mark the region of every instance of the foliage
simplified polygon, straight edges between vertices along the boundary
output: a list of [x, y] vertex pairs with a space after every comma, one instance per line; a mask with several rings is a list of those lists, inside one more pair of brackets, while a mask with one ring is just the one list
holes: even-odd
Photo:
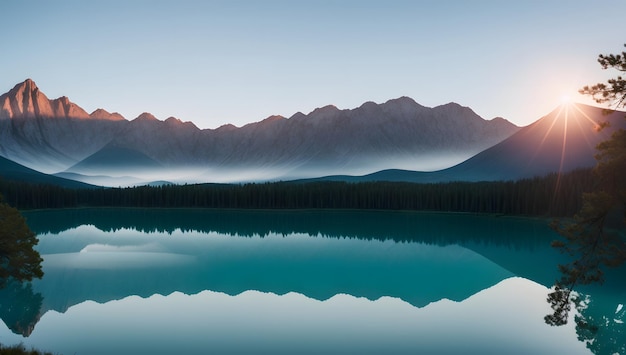
[[[584, 86], [579, 92], [582, 94], [592, 96], [595, 101], [599, 103], [610, 103], [615, 104], [616, 107], [626, 107], [626, 80], [620, 74], [615, 78], [609, 79], [606, 84], [600, 83], [590, 86]], [[599, 54], [598, 61], [603, 69], [613, 68], [621, 72], [626, 72], [626, 52], [621, 52], [621, 54], [609, 54], [607, 55]]]
[[[626, 131], [621, 129], [614, 132], [609, 140], [600, 143], [597, 147], [597, 164], [593, 171], [594, 175], [594, 190], [584, 194], [582, 207], [571, 222], [554, 221], [552, 227], [564, 237], [564, 241], [555, 241], [553, 245], [572, 256], [573, 262], [559, 266], [562, 276], [556, 283], [553, 292], [547, 297], [554, 313], [545, 317], [546, 324], [555, 325], [567, 324], [571, 304], [581, 304], [573, 289], [577, 286], [604, 282], [604, 267], [620, 267], [626, 260], [626, 247], [624, 231], [626, 230]], [[608, 81], [609, 85], [599, 84], [584, 87], [580, 93], [592, 95], [598, 103], [610, 102], [618, 107], [626, 105], [626, 82], [619, 76]], [[604, 69], [611, 67], [621, 71], [626, 71], [626, 52], [616, 55], [600, 55], [598, 60]]]
[[33, 247], [39, 242], [35, 234], [31, 231], [26, 222], [18, 210], [5, 203], [0, 202], [0, 289], [11, 279], [18, 281], [30, 281], [34, 278], [40, 278], [44, 275], [41, 266], [42, 259], [39, 254]]
[[28, 350], [22, 345], [16, 345], [8, 347], [4, 346], [0, 343], [0, 355], [52, 355], [52, 353], [48, 352], [43, 352], [34, 349]]
[[41, 315], [41, 309], [43, 301], [43, 296], [39, 293], [34, 293], [31, 284], [10, 280], [0, 291], [0, 317], [4, 322], [15, 334], [19, 334], [26, 337], [31, 334]]

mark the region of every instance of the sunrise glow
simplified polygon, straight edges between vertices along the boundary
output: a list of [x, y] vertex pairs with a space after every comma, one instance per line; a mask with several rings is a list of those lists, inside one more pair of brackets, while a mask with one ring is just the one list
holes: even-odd
[[566, 105], [567, 105], [571, 104], [572, 100], [571, 101], [571, 97], [569, 94], [563, 93], [562, 95], [561, 93], [560, 100], [561, 104]]

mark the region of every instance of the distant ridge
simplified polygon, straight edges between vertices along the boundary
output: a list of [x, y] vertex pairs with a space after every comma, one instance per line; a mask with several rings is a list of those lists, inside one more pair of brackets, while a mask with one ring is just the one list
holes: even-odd
[[41, 173], [37, 171], [28, 168], [0, 156], [0, 180], [23, 182], [39, 184], [46, 184], [69, 188], [82, 188], [93, 187], [93, 185], [88, 184], [76, 181], [53, 176]]
[[162, 165], [142, 153], [126, 148], [112, 145], [108, 145], [75, 165], [67, 169], [66, 172], [77, 172], [75, 171], [87, 172], [90, 174], [105, 174], [111, 169], [118, 169], [122, 168], [131, 169], [155, 169], [162, 168]]
[[[532, 124], [521, 129], [510, 137], [492, 147], [453, 167], [433, 172], [425, 172], [390, 169], [362, 176], [330, 176], [311, 180], [354, 181], [401, 181], [427, 183], [457, 181], [493, 181], [516, 180], [535, 177], [557, 172], [567, 172], [580, 168], [589, 168], [595, 165], [596, 144], [609, 138], [615, 130], [626, 127], [626, 112], [617, 111], [607, 115], [603, 115], [603, 109], [580, 104], [561, 105], [551, 113]], [[598, 132], [599, 123], [608, 122], [610, 126]]]

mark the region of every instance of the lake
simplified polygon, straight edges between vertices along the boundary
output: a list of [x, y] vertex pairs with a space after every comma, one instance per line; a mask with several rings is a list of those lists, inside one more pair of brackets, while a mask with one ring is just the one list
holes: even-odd
[[[626, 301], [623, 273], [609, 273], [605, 286], [582, 289], [588, 307], [572, 312], [567, 326], [551, 327], [542, 318], [552, 311], [546, 300], [549, 289], [558, 276], [557, 264], [569, 260], [550, 247], [550, 241], [558, 237], [545, 220], [486, 215], [372, 211], [262, 211], [179, 209], [77, 209], [24, 212], [29, 224], [41, 240], [37, 248], [44, 259], [44, 279], [33, 281], [32, 286], [14, 285], [0, 292], [0, 344], [19, 344], [61, 354], [130, 354], [283, 353], [378, 354], [426, 353], [589, 354], [588, 344], [597, 353], [623, 353], [625, 346], [623, 305]], [[575, 323], [574, 316], [602, 326], [591, 331]]]

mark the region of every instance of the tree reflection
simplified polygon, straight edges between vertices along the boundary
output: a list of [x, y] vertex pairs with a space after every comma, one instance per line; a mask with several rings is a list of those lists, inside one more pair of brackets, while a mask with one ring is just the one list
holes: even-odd
[[41, 316], [41, 309], [43, 300], [43, 296], [39, 293], [34, 293], [32, 287], [31, 283], [22, 283], [11, 279], [0, 291], [0, 317], [8, 327], [16, 334], [20, 334], [26, 337], [30, 335]]
[[588, 294], [579, 293], [574, 291], [555, 287], [555, 291], [550, 294], [548, 299], [554, 309], [554, 313], [545, 317], [547, 323], [551, 325], [563, 325], [567, 323], [570, 312], [574, 308], [576, 312], [574, 316], [575, 328], [579, 341], [585, 343], [586, 347], [596, 354], [626, 354], [626, 324], [624, 324], [626, 313], [623, 302], [623, 293], [617, 296], [608, 292], [604, 292], [596, 287], [595, 291]]
[[579, 340], [585, 343], [587, 347], [595, 354], [622, 354], [626, 353], [626, 336], [625, 332], [626, 326], [624, 323], [626, 312], [622, 303], [616, 304], [613, 302], [607, 302], [597, 297], [592, 298], [588, 296], [580, 298], [578, 305], [579, 314], [575, 316], [576, 328]]

